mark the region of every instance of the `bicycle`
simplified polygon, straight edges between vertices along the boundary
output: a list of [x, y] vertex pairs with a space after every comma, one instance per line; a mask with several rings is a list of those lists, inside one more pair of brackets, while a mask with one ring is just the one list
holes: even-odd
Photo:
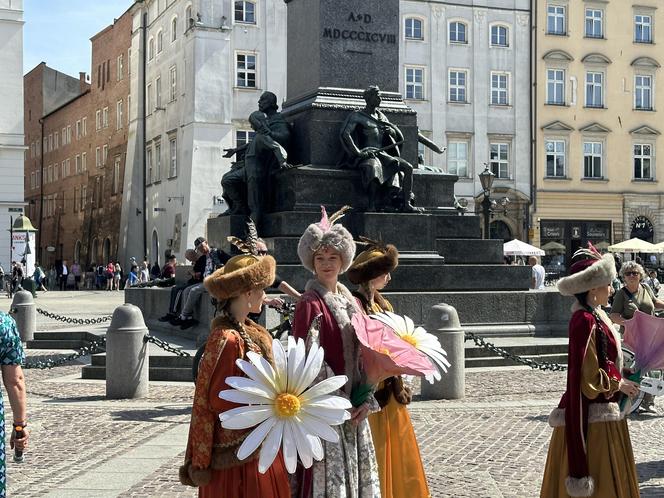
[[[641, 405], [646, 394], [651, 394], [656, 397], [663, 394], [664, 390], [664, 371], [660, 370], [649, 370], [651, 371], [641, 372], [637, 380], [630, 378], [641, 385], [638, 395], [634, 398], [630, 398], [631, 404], [628, 413], [631, 414], [636, 412]], [[622, 347], [624, 366], [633, 370], [635, 367], [635, 362], [634, 353], [627, 347], [623, 345]]]

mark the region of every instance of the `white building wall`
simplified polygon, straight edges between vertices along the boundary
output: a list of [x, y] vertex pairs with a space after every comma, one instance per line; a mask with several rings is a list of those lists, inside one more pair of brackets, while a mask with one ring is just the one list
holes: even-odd
[[0, 251], [0, 263], [7, 272], [10, 264], [10, 216], [14, 219], [23, 211], [24, 201], [24, 170], [23, 166], [24, 152], [23, 89], [23, 0], [0, 0], [0, 67], [2, 67], [2, 78], [0, 78], [0, 179]]

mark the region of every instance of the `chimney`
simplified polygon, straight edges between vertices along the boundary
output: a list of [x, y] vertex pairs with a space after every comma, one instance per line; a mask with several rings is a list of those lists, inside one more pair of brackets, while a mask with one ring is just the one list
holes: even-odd
[[87, 72], [79, 72], [80, 90], [81, 94], [87, 90], [86, 73]]

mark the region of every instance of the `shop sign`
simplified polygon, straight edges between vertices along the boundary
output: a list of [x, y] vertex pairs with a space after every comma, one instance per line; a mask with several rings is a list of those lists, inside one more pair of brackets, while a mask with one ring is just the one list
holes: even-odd
[[603, 227], [595, 225], [589, 225], [587, 229], [587, 238], [594, 240], [608, 240], [609, 238], [608, 228]]
[[546, 225], [542, 224], [541, 229], [541, 238], [551, 238], [558, 239], [563, 238], [563, 227], [559, 225]]
[[581, 227], [577, 226], [572, 226], [571, 231], [571, 237], [574, 239], [580, 239], [581, 237]]
[[631, 238], [638, 238], [647, 241], [652, 241], [654, 236], [654, 228], [651, 221], [645, 216], [637, 216], [633, 221], [631, 227]]

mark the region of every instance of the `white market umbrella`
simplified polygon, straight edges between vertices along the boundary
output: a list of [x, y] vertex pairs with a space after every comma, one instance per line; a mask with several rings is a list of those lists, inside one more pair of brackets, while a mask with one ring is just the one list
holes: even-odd
[[505, 256], [541, 256], [545, 255], [545, 251], [536, 247], [526, 243], [517, 239], [513, 239], [503, 245], [503, 252]]
[[563, 253], [566, 249], [566, 246], [558, 242], [554, 241], [550, 241], [543, 245], [542, 245], [541, 249], [547, 252], [558, 252], [562, 251]]
[[633, 238], [610, 246], [609, 245], [608, 250], [615, 253], [660, 253], [664, 251], [663, 249], [653, 244], [638, 238]]

